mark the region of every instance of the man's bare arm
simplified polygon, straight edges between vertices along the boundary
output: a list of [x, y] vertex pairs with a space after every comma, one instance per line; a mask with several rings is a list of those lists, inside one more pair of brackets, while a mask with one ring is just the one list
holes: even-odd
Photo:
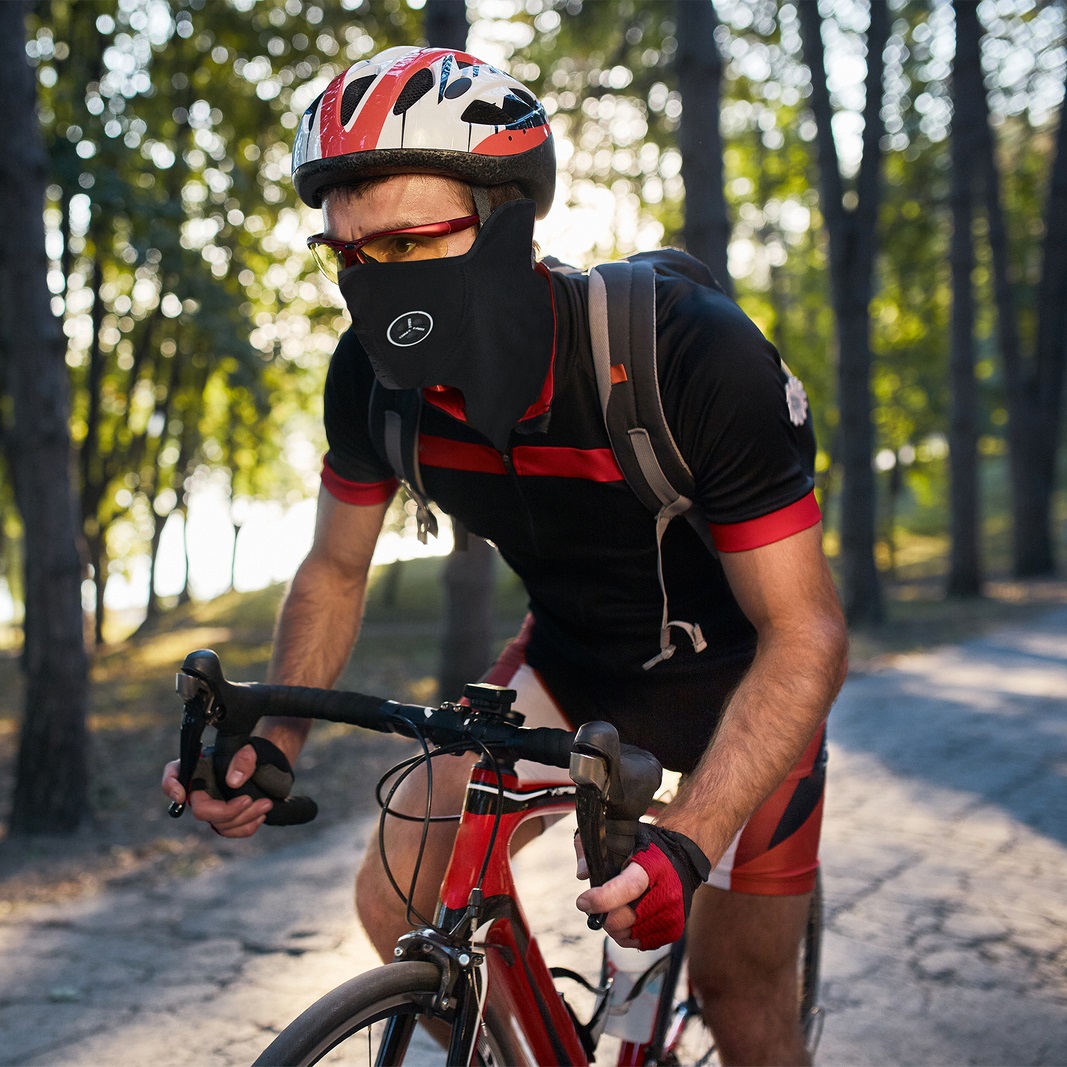
[[722, 564], [739, 605], [757, 630], [758, 642], [754, 662], [726, 706], [711, 745], [660, 823], [694, 839], [713, 863], [720, 858], [743, 823], [780, 784], [799, 759], [823, 721], [844, 680], [847, 669], [847, 631], [827, 563], [821, 549], [821, 525], [782, 540], [747, 552], [722, 554]]
[[[847, 631], [821, 544], [821, 525], [780, 541], [745, 552], [722, 554], [722, 564], [737, 601], [758, 632], [757, 652], [752, 666], [727, 704], [710, 747], [658, 823], [665, 828], [678, 831], [695, 840], [713, 864], [718, 861], [743, 823], [789, 774], [822, 723], [847, 672]], [[641, 867], [633, 864], [599, 890], [590, 889], [578, 899], [583, 911], [609, 911], [606, 929], [624, 942], [635, 915], [628, 905], [647, 889], [648, 879]]]
[[[358, 638], [365, 600], [370, 563], [388, 504], [370, 507], [342, 504], [324, 490], [320, 494], [313, 547], [295, 575], [279, 614], [268, 680], [281, 684], [329, 687], [336, 682]], [[300, 750], [310, 728], [310, 720], [268, 719], [262, 721], [258, 732], [272, 740], [293, 761]]]
[[[319, 501], [313, 546], [295, 575], [279, 615], [269, 679], [282, 684], [298, 684], [327, 687], [333, 684], [347, 661], [359, 632], [371, 558], [388, 504], [362, 507], [344, 504], [322, 490]], [[196, 818], [208, 822], [224, 837], [246, 837], [256, 832], [273, 805], [270, 801], [239, 797], [229, 801], [216, 800], [199, 790], [188, 800]], [[309, 732], [310, 720], [279, 718], [262, 720], [257, 732], [273, 741], [293, 763]], [[235, 754], [227, 774], [227, 785], [238, 789], [251, 775], [256, 767], [255, 751], [247, 745]], [[174, 761], [164, 769], [162, 790], [170, 799], [185, 802]]]

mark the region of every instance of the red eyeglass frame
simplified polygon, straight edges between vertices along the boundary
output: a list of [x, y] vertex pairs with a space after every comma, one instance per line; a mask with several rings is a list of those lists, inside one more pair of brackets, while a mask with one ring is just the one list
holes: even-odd
[[480, 219], [477, 213], [455, 219], [377, 232], [362, 237], [354, 241], [343, 241], [327, 237], [325, 234], [317, 234], [307, 238], [307, 245], [313, 252], [315, 245], [323, 245], [339, 253], [344, 259], [344, 269], [357, 263], [362, 264], [373, 261], [364, 256], [361, 250], [367, 244], [384, 237], [407, 235], [418, 236], [439, 237], [463, 231], [479, 224]]

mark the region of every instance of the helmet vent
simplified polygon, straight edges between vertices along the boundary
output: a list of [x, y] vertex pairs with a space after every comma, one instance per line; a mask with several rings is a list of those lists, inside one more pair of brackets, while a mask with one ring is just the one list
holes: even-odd
[[497, 105], [484, 101], [473, 101], [464, 111], [461, 117], [462, 121], [474, 124], [493, 126], [507, 126], [511, 121], [507, 112]]
[[399, 94], [393, 109], [394, 115], [401, 115], [408, 111], [414, 104], [433, 88], [435, 81], [432, 71], [425, 68], [414, 73]]
[[353, 80], [346, 88], [342, 97], [340, 115], [342, 125], [347, 126], [351, 120], [363, 97], [375, 79], [376, 75], [369, 75]]
[[503, 98], [501, 105], [494, 104], [483, 100], [472, 102], [465, 110], [462, 116], [462, 120], [470, 123], [484, 125], [516, 127], [528, 122], [537, 112], [537, 103], [527, 96], [510, 93]]

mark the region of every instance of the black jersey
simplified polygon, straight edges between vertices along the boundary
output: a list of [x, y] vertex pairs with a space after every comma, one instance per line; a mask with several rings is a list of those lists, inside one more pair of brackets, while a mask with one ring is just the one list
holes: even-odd
[[[676, 709], [650, 716], [667, 724], [699, 695], [701, 733], [709, 737], [721, 705], [755, 654], [755, 633], [731, 594], [720, 563], [685, 520], [671, 523], [662, 542], [662, 567], [671, 617], [699, 624], [709, 647], [698, 655], [680, 639], [676, 655], [646, 671], [641, 666], [657, 651], [662, 610], [654, 519], [626, 483], [610, 448], [593, 371], [587, 320], [587, 279], [581, 275], [551, 276], [556, 316], [556, 347], [544, 392], [512, 433], [507, 451], [501, 454], [463, 420], [451, 397], [428, 391], [420, 428], [419, 461], [427, 493], [440, 507], [474, 533], [490, 541], [525, 583], [533, 619], [526, 659], [562, 697], [574, 722], [600, 717], [617, 722], [625, 740], [646, 744], [650, 708]], [[813, 494], [814, 438], [799, 384], [789, 380], [775, 349], [727, 296], [680, 278], [657, 279], [657, 355], [663, 405], [668, 424], [695, 477], [697, 501], [720, 552], [759, 547], [811, 526], [820, 518]], [[367, 412], [374, 372], [352, 330], [342, 336], [328, 372], [324, 414], [329, 447], [324, 466], [324, 486], [340, 500], [373, 504], [387, 498], [397, 486], [391, 468], [378, 455], [368, 435]], [[690, 735], [683, 742], [690, 755], [705, 747]]]

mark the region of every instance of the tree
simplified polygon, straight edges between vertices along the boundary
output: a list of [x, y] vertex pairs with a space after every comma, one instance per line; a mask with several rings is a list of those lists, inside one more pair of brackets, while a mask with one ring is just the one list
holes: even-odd
[[955, 0], [956, 54], [953, 73], [952, 168], [951, 198], [953, 226], [950, 250], [953, 295], [950, 355], [951, 393], [951, 416], [949, 433], [950, 485], [949, 520], [951, 536], [950, 568], [947, 589], [950, 596], [979, 596], [982, 586], [979, 517], [977, 381], [975, 376], [974, 219], [979, 132], [986, 119], [979, 44], [981, 32], [976, 5], [970, 0]]
[[1012, 495], [1012, 564], [1015, 577], [1044, 577], [1056, 573], [1052, 507], [1061, 432], [1067, 329], [1067, 123], [1062, 104], [1054, 141], [1044, 211], [1039, 275], [1033, 293], [1035, 327], [1030, 354], [1024, 352], [1011, 259], [1000, 178], [989, 117], [988, 97], [983, 88], [979, 100], [983, 113], [977, 144], [977, 170], [982, 178], [992, 260], [998, 332], [1009, 416], [1008, 432]]
[[[441, 699], [455, 700], [460, 698], [464, 684], [478, 680], [491, 662], [493, 627], [493, 605], [495, 550], [483, 540], [457, 529], [455, 545], [446, 562], [442, 578], [444, 586], [444, 617], [438, 676], [438, 690]], [[468, 26], [465, 0], [427, 0], [424, 12], [424, 30], [428, 45], [461, 49], [466, 49]]]
[[28, 5], [19, 0], [0, 5], [0, 93], [6, 104], [0, 113], [0, 142], [7, 147], [0, 160], [0, 194], [10, 214], [0, 233], [0, 383], [13, 411], [3, 428], [3, 443], [24, 528], [26, 620], [22, 663], [26, 679], [25, 713], [22, 726], [10, 828], [12, 833], [71, 831], [87, 815], [87, 747], [88, 661], [84, 643], [80, 593], [82, 565], [77, 546], [74, 502], [69, 478], [70, 448], [64, 336], [50, 306], [43, 220], [46, 159], [35, 107], [35, 81], [24, 50]]
[[[288, 142], [318, 78], [365, 53], [372, 38], [382, 47], [413, 36], [416, 15], [406, 7], [369, 6], [359, 13], [299, 0], [178, 1], [149, 18], [143, 5], [107, 0], [92, 4], [51, 0], [36, 5], [30, 51], [37, 63], [46, 140], [53, 165], [47, 214], [55, 259], [54, 292], [63, 305], [73, 383], [72, 433], [77, 449], [83, 529], [96, 591], [96, 633], [103, 636], [103, 597], [120, 538], [154, 551], [167, 516], [184, 512], [190, 478], [204, 465], [248, 468], [281, 455], [285, 431], [280, 412], [290, 416], [321, 389], [321, 376], [340, 321], [296, 236], [302, 229], [288, 175]], [[295, 364], [306, 374], [284, 373]]]
[[835, 450], [842, 469], [840, 517], [842, 601], [846, 615], [851, 623], [877, 623], [884, 614], [881, 584], [874, 558], [876, 500], [873, 466], [870, 317], [880, 195], [883, 57], [889, 29], [888, 4], [871, 0], [868, 32], [862, 156], [854, 188], [846, 193], [833, 128], [833, 108], [828, 87], [820, 11], [816, 1], [798, 4], [805, 56], [811, 72], [811, 103], [815, 118], [821, 208], [828, 235], [831, 289], [838, 344], [838, 437]]
[[727, 292], [732, 295], [733, 287], [726, 262], [731, 229], [723, 187], [723, 144], [719, 124], [721, 101], [722, 58], [715, 38], [719, 23], [712, 0], [676, 0], [678, 49], [676, 55], [677, 81], [683, 107], [678, 132], [678, 144], [682, 159], [681, 173], [686, 190], [684, 236], [686, 249], [707, 264]]

